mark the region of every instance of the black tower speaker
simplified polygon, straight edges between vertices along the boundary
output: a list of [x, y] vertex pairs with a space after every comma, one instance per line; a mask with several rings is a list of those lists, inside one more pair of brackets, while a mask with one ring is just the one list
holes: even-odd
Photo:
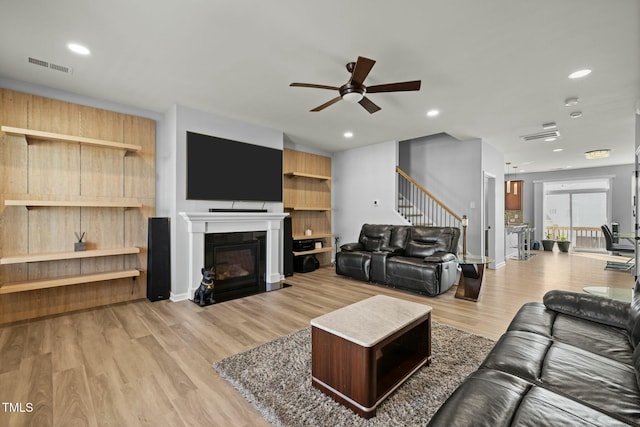
[[150, 217], [148, 220], [148, 247], [147, 270], [147, 298], [151, 301], [156, 301], [170, 298], [171, 280], [170, 239], [170, 227], [169, 218], [163, 217]]
[[293, 243], [292, 226], [292, 221], [290, 216], [285, 216], [283, 223], [283, 262], [284, 276], [288, 277], [293, 275], [294, 269]]

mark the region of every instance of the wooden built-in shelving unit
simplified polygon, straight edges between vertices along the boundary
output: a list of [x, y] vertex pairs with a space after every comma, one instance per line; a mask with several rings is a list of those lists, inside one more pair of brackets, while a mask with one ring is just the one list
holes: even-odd
[[313, 174], [298, 172], [288, 172], [283, 174], [286, 177], [296, 177], [309, 178], [321, 180], [331, 180], [331, 176], [329, 176]]
[[39, 207], [86, 207], [109, 208], [142, 208], [142, 202], [126, 200], [105, 201], [95, 200], [80, 200], [70, 201], [48, 200], [35, 200], [24, 198], [26, 199], [20, 199], [4, 200], [4, 206], [23, 206], [28, 208]]
[[[331, 254], [334, 249], [331, 244], [332, 233], [331, 222], [331, 158], [304, 152], [284, 148], [284, 197], [283, 201], [284, 209], [289, 212], [292, 220], [292, 232], [294, 241], [310, 240], [321, 243], [322, 247], [304, 251], [293, 251], [294, 256], [316, 255], [321, 265], [329, 265], [331, 261]], [[305, 229], [311, 229], [312, 235], [305, 235]]]
[[[155, 121], [0, 88], [0, 323], [12, 322], [31, 318], [142, 298], [146, 295], [147, 220], [155, 214]], [[76, 235], [83, 233], [88, 251], [73, 251]]]
[[4, 265], [24, 263], [30, 263], [63, 260], [77, 259], [98, 257], [115, 256], [119, 255], [136, 254], [140, 253], [140, 248], [136, 247], [126, 247], [128, 248], [99, 249], [80, 251], [34, 254], [20, 255], [0, 258], [0, 265]]
[[142, 150], [141, 145], [130, 144], [126, 144], [118, 142], [71, 135], [67, 135], [50, 132], [46, 132], [29, 129], [18, 128], [7, 126], [0, 126], [0, 138], [4, 134], [9, 135], [26, 137], [26, 141], [32, 140], [47, 141], [59, 141], [71, 143], [77, 143], [117, 149], [123, 149], [127, 151], [137, 152]]
[[140, 276], [140, 270], [125, 270], [120, 271], [92, 274], [65, 277], [61, 277], [53, 279], [37, 280], [14, 283], [3, 284], [0, 288], [0, 295], [36, 290], [61, 287], [89, 283], [100, 282], [118, 279], [129, 278], [134, 278]]

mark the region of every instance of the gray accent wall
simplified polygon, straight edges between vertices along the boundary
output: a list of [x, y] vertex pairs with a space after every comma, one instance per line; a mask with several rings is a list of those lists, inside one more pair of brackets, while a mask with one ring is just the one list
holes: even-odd
[[[468, 252], [477, 255], [484, 253], [483, 246], [482, 211], [483, 202], [483, 144], [481, 140], [475, 139], [464, 141], [459, 140], [445, 133], [433, 135], [400, 142], [399, 147], [400, 167], [438, 199], [459, 215], [467, 215], [469, 219], [467, 246]], [[495, 245], [503, 244], [499, 238]], [[488, 153], [486, 157], [492, 157], [493, 153]]]
[[[231, 208], [266, 209], [270, 212], [283, 212], [282, 202], [245, 202], [186, 200], [186, 132], [189, 131], [279, 149], [283, 149], [283, 132], [224, 117], [214, 115], [175, 104], [166, 114], [158, 129], [157, 141], [156, 186], [158, 215], [168, 216], [171, 220], [172, 291], [171, 296], [172, 300], [180, 300], [192, 297], [186, 293], [189, 287], [188, 278], [189, 258], [189, 239], [186, 222], [177, 214], [181, 212], [207, 212], [209, 208]], [[212, 185], [224, 185], [224, 183], [212, 183]], [[214, 161], [211, 167], [215, 167]]]

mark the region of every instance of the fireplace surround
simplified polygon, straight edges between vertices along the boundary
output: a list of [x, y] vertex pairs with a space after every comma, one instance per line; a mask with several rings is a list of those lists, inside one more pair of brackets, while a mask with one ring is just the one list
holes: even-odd
[[264, 290], [268, 291], [281, 288], [280, 282], [285, 278], [282, 272], [282, 238], [281, 234], [282, 220], [289, 214], [285, 213], [261, 212], [179, 212], [180, 216], [186, 221], [189, 238], [188, 251], [189, 264], [188, 269], [188, 298], [192, 299], [194, 291], [198, 286], [202, 277], [201, 270], [205, 265], [205, 235], [216, 233], [238, 233], [263, 232], [265, 262], [264, 267]]

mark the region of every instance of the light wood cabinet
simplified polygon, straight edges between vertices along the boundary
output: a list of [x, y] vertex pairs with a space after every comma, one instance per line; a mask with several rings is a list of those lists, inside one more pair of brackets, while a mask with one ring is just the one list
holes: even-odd
[[[311, 241], [314, 245], [313, 249], [294, 251], [294, 256], [315, 255], [322, 266], [331, 264], [332, 243], [331, 214], [331, 158], [284, 148], [283, 156], [284, 176], [284, 192], [283, 197], [284, 209], [289, 212], [292, 219], [292, 230], [294, 245], [296, 241]], [[305, 234], [305, 230], [311, 230], [311, 235]], [[322, 247], [316, 248], [316, 242]]]
[[[9, 322], [141, 298], [146, 295], [147, 219], [155, 213], [155, 121], [41, 97], [0, 88], [0, 323]], [[76, 233], [86, 232], [87, 251], [73, 251]]]

